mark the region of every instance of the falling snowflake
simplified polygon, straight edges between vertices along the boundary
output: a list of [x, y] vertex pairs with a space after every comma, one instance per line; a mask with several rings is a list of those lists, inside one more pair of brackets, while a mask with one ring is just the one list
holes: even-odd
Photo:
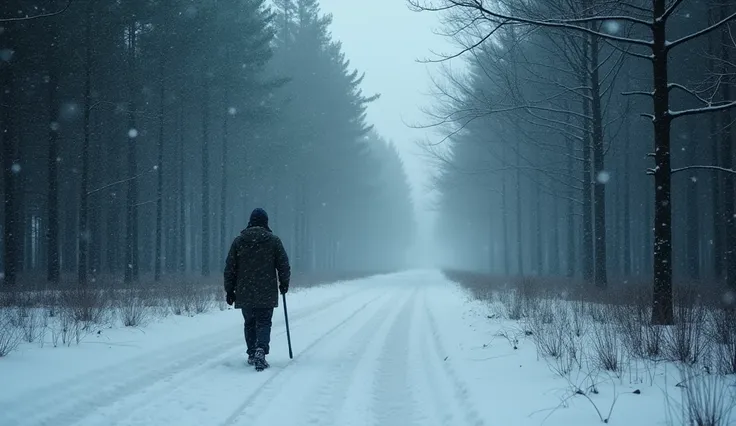
[[153, 170], [158, 170], [159, 168], [159, 166], [158, 165], [154, 165], [153, 168]]
[[728, 292], [724, 293], [723, 298], [724, 303], [728, 305], [732, 305], [736, 300], [736, 295], [731, 291], [726, 291]]
[[14, 163], [11, 167], [12, 172], [17, 174], [21, 172], [21, 165], [18, 163]]
[[56, 160], [59, 164], [62, 160], [62, 159], [61, 157], [57, 157]]
[[693, 183], [696, 183], [698, 180], [699, 179], [695, 176], [693, 176], [690, 178]]
[[134, 128], [131, 128], [128, 132], [128, 133], [129, 138], [136, 138], [138, 135], [138, 130]]
[[605, 184], [609, 182], [610, 180], [610, 173], [609, 173], [605, 171], [602, 171], [598, 173], [597, 177], [597, 181], [602, 184]]
[[0, 61], [4, 61], [6, 62], [10, 61], [14, 53], [14, 51], [6, 48], [7, 49], [0, 49]]
[[2, 272], [0, 272], [0, 280], [1, 280], [5, 278], [5, 274]]
[[53, 131], [58, 131], [60, 126], [59, 127], [59, 123], [55, 121], [52, 121], [50, 124], [50, 129]]
[[603, 28], [606, 33], [611, 34], [616, 34], [620, 32], [621, 28], [621, 26], [619, 22], [612, 20], [608, 20], [610, 21], [605, 21], [603, 24]]

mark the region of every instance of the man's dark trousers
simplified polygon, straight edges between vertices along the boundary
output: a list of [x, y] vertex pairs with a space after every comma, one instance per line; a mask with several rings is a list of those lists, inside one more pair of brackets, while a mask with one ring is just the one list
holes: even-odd
[[260, 308], [246, 307], [242, 309], [244, 321], [244, 332], [247, 348], [247, 354], [250, 356], [254, 354], [256, 349], [260, 348], [264, 350], [265, 354], [269, 354], [270, 335], [271, 331], [274, 308]]

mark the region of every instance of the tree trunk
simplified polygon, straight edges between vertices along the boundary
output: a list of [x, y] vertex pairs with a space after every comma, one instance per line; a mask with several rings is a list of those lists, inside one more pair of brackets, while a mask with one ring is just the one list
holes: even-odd
[[[575, 180], [572, 178], [567, 193], [568, 198], [567, 205], [567, 277], [571, 278], [575, 276], [576, 272], [576, 240], [575, 219], [574, 188]], [[569, 172], [573, 175], [574, 169], [574, 141], [571, 136], [567, 135], [565, 137], [567, 157], [566, 165]], [[569, 122], [570, 116], [566, 115], [566, 122]]]
[[536, 200], [535, 213], [535, 251], [536, 275], [541, 276], [543, 273], [543, 247], [541, 202], [542, 195], [541, 188], [541, 184], [538, 180], [535, 184], [535, 196]]
[[653, 255], [654, 269], [653, 296], [652, 323], [658, 325], [673, 325], [672, 268], [672, 234], [671, 225], [672, 221], [671, 204], [671, 164], [670, 141], [671, 119], [669, 112], [668, 65], [666, 45], [666, 21], [659, 19], [665, 14], [666, 0], [653, 0], [655, 20], [652, 29], [653, 39], [652, 58], [654, 89], [653, 103], [654, 115], [654, 157], [656, 165], [653, 173], [655, 182], [654, 229], [654, 251]]
[[[2, 87], [3, 115], [1, 134], [3, 144], [2, 149], [4, 181], [4, 243], [4, 284], [6, 288], [12, 289], [16, 286], [19, 240], [17, 194], [17, 176], [21, 165], [17, 156], [16, 140], [15, 115], [17, 113], [14, 72], [14, 64], [10, 62], [0, 74], [0, 87]], [[13, 30], [5, 30], [9, 33]], [[11, 38], [10, 34], [5, 37]]]
[[[58, 170], [59, 160], [59, 146], [58, 142], [59, 130], [59, 117], [60, 107], [57, 95], [59, 82], [58, 46], [56, 44], [58, 35], [55, 21], [49, 21], [49, 38], [53, 41], [48, 45], [47, 56], [49, 77], [48, 90], [49, 126], [49, 150], [47, 163], [48, 177], [47, 209], [48, 213], [46, 230], [47, 258], [47, 280], [55, 284], [59, 283], [60, 273], [59, 232], [59, 203], [58, 198], [59, 176]], [[52, 9], [55, 4], [55, 0], [49, 5]]]
[[134, 22], [129, 25], [128, 32], [128, 66], [129, 70], [128, 135], [128, 178], [126, 206], [126, 229], [125, 274], [124, 279], [126, 283], [138, 280], [139, 271], [138, 258], [138, 186], [135, 178], [137, 170], [137, 146], [136, 139], [138, 135], [135, 113], [136, 103], [136, 92], [135, 88], [137, 81], [135, 74], [136, 27], [138, 25]]
[[[729, 173], [721, 173], [722, 181], [723, 220], [725, 227], [724, 231], [723, 252], [724, 277], [727, 285], [732, 289], [736, 289], [736, 242], [736, 220], [734, 208], [734, 175]], [[725, 125], [722, 131], [720, 158], [722, 167], [728, 169], [733, 169], [733, 158], [732, 119], [731, 110], [726, 108], [723, 112], [722, 121]], [[722, 48], [721, 57], [724, 64], [731, 64], [729, 50], [732, 43], [732, 36], [729, 31], [721, 31], [722, 37], [721, 44]], [[731, 81], [721, 85], [723, 101], [731, 100]], [[720, 7], [721, 19], [726, 19], [730, 12], [729, 2], [723, 2]], [[727, 76], [730, 70], [725, 70]]]
[[228, 106], [227, 96], [224, 104], [226, 109], [223, 122], [222, 156], [221, 165], [221, 177], [220, 210], [220, 243], [218, 253], [226, 249], [227, 245], [226, 238], [226, 228], [227, 220], [226, 216], [227, 206], [227, 188], [228, 184], [227, 177], [228, 140], [228, 123], [230, 112], [227, 110]]
[[92, 65], [92, 30], [93, 16], [90, 3], [88, 6], [87, 21], [85, 39], [85, 54], [86, 52], [85, 65], [84, 102], [82, 159], [82, 171], [80, 197], [79, 229], [78, 233], [79, 247], [78, 280], [81, 285], [87, 285], [88, 259], [89, 245], [91, 238], [88, 221], [89, 175], [90, 160], [89, 156], [90, 144], [91, 91]]
[[[593, 220], [591, 165], [591, 139], [590, 122], [586, 117], [583, 123], [584, 130], [582, 139], [583, 143], [583, 192], [582, 196], [583, 200], [582, 217], [583, 244], [581, 249], [582, 259], [582, 276], [584, 284], [588, 285], [593, 282], [594, 274], [593, 251], [594, 253], [593, 232]], [[590, 114], [591, 105], [589, 100], [583, 99], [583, 116], [588, 117]], [[585, 62], [589, 64], [589, 58], [587, 52], [585, 58]], [[587, 84], [587, 78], [582, 79], [583, 85]], [[587, 42], [585, 50], [589, 49]]]
[[521, 154], [520, 150], [521, 146], [520, 138], [517, 138], [516, 145], [516, 204], [517, 216], [516, 220], [517, 236], [517, 263], [518, 267], [517, 271], [519, 276], [524, 276], [524, 259], [522, 229], [522, 205], [521, 182], [521, 163], [520, 165]]
[[608, 178], [606, 170], [605, 172], [603, 123], [599, 75], [599, 38], [591, 35], [590, 39], [591, 54], [590, 67], [592, 127], [593, 171], [595, 178], [593, 185], [593, 204], [595, 244], [594, 251], [595, 260], [594, 271], [594, 280], [597, 288], [606, 289], [608, 282], [607, 278], [606, 229], [606, 185]]
[[[510, 252], [508, 230], [509, 225], [508, 216], [508, 204], [507, 181], [507, 175], [505, 171], [503, 171], [501, 176], [502, 194], [502, 207], [501, 205], [502, 213], [502, 222], [503, 242], [504, 276], [510, 276], [510, 265], [509, 250]], [[502, 156], [503, 154], [504, 164], [507, 160], [507, 152], [506, 145], [504, 142]]]
[[154, 281], [158, 282], [161, 278], [163, 239], [163, 167], [164, 157], [165, 101], [166, 90], [165, 81], [165, 59], [166, 45], [162, 44], [159, 61], [159, 81], [160, 101], [158, 118], [159, 120], [159, 130], [157, 152], [157, 185], [156, 208], [156, 218], [154, 266]]
[[560, 274], [560, 240], [559, 217], [559, 207], [560, 201], [556, 196], [552, 201], [553, 204], [552, 209], [552, 217], [550, 221], [552, 228], [551, 249], [549, 253], [549, 261], [548, 270], [551, 275], [556, 276]]
[[186, 234], [186, 202], [185, 179], [184, 133], [184, 121], [183, 94], [181, 91], [178, 99], [180, 99], [179, 114], [179, 142], [177, 146], [178, 154], [178, 213], [179, 217], [177, 233], [178, 237], [177, 239], [178, 257], [178, 271], [182, 274], [186, 272], [187, 259], [186, 252], [187, 243]]
[[628, 119], [625, 125], [625, 135], [624, 140], [625, 144], [624, 153], [624, 186], [623, 207], [624, 211], [623, 226], [623, 276], [628, 279], [632, 273], [632, 267], [631, 263], [632, 255], [631, 228], [631, 174], [631, 168], [630, 164], [631, 150], [630, 146], [631, 142]]
[[203, 276], [209, 276], [210, 272], [210, 231], [209, 227], [210, 223], [209, 165], [209, 77], [205, 75], [204, 79], [202, 113], [202, 211], [202, 227], [201, 231], [202, 247], [201, 271]]
[[[686, 237], [687, 269], [687, 274], [689, 278], [697, 282], [700, 278], [700, 221], [698, 185], [697, 173], [693, 171], [691, 176], [687, 176], [687, 225], [685, 228]], [[696, 140], [695, 123], [688, 123], [688, 150], [690, 159], [696, 164], [699, 157], [698, 153], [698, 141]]]

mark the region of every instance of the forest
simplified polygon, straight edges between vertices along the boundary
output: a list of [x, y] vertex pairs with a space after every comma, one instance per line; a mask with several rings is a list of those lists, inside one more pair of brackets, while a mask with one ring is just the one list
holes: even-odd
[[[721, 291], [726, 302], [733, 303], [736, 286], [736, 234], [733, 112], [736, 45], [733, 29], [736, 7], [733, 2], [666, 0], [616, 2], [601, 0], [528, 2], [460, 0], [408, 0], [415, 11], [442, 15], [442, 33], [454, 42], [456, 51], [432, 59], [446, 65], [434, 84], [435, 104], [427, 109], [425, 127], [435, 129], [441, 136], [425, 145], [439, 168], [432, 181], [440, 194], [435, 206], [441, 218], [437, 238], [444, 243], [447, 267], [511, 276], [565, 277], [591, 289], [621, 288], [625, 283], [653, 283], [654, 322], [672, 323], [673, 285], [696, 285]], [[462, 71], [448, 64], [459, 57], [466, 66]]]
[[271, 226], [284, 242], [294, 269], [299, 274], [363, 273], [395, 270], [401, 266], [415, 230], [410, 189], [398, 151], [367, 122], [366, 109], [380, 94], [365, 94], [359, 88], [364, 76], [354, 68], [329, 30], [331, 16], [321, 12], [317, 0], [140, 0], [118, 1], [68, 0], [5, 0], [0, 7], [0, 136], [3, 173], [0, 204], [2, 251], [0, 258], [3, 290], [61, 284], [89, 286], [97, 282], [151, 282], [166, 277], [220, 276], [230, 242], [246, 226], [251, 209], [262, 206], [269, 213]]

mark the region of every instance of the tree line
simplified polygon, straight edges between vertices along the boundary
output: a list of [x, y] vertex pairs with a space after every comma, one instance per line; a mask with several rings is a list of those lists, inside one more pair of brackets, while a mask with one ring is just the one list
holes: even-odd
[[731, 31], [736, 10], [730, 2], [671, 0], [620, 2], [589, 0], [579, 2], [564, 0], [491, 3], [459, 0], [408, 0], [417, 11], [442, 13], [445, 33], [459, 45], [456, 55], [438, 58], [444, 62], [461, 56], [468, 67], [462, 73], [445, 66], [445, 78], [435, 85], [438, 103], [428, 111], [429, 126], [442, 128], [442, 149], [429, 147], [440, 168], [434, 180], [440, 194], [437, 207], [443, 220], [437, 236], [448, 244], [452, 266], [510, 275], [553, 275], [572, 277], [593, 288], [606, 289], [612, 280], [621, 283], [649, 276], [653, 279], [653, 322], [672, 323], [673, 282], [717, 284], [736, 291], [736, 232], [732, 116], [736, 45]]
[[385, 270], [399, 267], [414, 231], [410, 189], [397, 151], [366, 122], [366, 107], [378, 96], [361, 93], [362, 75], [351, 67], [339, 43], [329, 36], [330, 16], [322, 13], [316, 0], [280, 0], [270, 4], [263, 0], [138, 0], [114, 2], [71, 0], [27, 1], [11, 0], [0, 5], [0, 136], [2, 143], [2, 268], [5, 287], [14, 288], [26, 276], [57, 283], [68, 276], [84, 285], [101, 277], [115, 277], [131, 283], [151, 274], [156, 281], [166, 274], [210, 274], [221, 269], [230, 242], [246, 224], [250, 210], [260, 205], [270, 213], [272, 228], [283, 238], [297, 272]]

